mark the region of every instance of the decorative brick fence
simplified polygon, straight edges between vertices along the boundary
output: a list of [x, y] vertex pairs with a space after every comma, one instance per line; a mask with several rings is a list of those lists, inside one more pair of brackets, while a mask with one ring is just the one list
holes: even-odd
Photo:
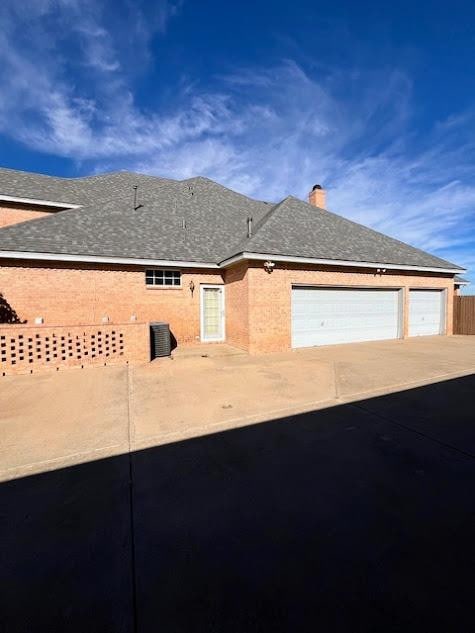
[[39, 371], [69, 367], [78, 367], [146, 362], [150, 360], [149, 323], [124, 323], [78, 326], [38, 326], [10, 325], [0, 326], [0, 376], [22, 373], [35, 373]]

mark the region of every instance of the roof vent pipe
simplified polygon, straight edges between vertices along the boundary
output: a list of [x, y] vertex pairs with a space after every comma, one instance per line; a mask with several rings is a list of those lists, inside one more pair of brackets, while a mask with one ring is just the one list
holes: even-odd
[[143, 206], [142, 204], [138, 204], [138, 186], [136, 185], [133, 186], [134, 192], [134, 211], [137, 210]]
[[253, 218], [249, 216], [247, 219], [247, 236], [249, 239], [252, 235], [252, 226]]

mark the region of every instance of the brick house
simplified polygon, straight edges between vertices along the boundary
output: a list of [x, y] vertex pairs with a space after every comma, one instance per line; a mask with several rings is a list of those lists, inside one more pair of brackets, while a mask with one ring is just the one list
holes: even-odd
[[19, 322], [54, 326], [157, 321], [167, 321], [178, 343], [224, 341], [253, 353], [286, 350], [299, 347], [355, 341], [402, 338], [407, 336], [452, 333], [453, 294], [464, 282], [455, 277], [462, 268], [325, 210], [325, 190], [315, 185], [307, 203], [290, 196], [277, 203], [254, 200], [201, 177], [180, 181], [122, 172], [69, 180], [0, 168], [0, 292], [9, 311]]

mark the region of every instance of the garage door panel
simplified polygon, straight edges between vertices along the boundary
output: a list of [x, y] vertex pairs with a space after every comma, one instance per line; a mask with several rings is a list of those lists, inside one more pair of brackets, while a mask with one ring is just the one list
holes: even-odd
[[379, 332], [375, 337], [374, 332], [374, 328], [348, 328], [344, 330], [336, 328], [323, 329], [319, 332], [318, 330], [304, 331], [300, 332], [294, 336], [293, 343], [293, 347], [305, 347], [321, 345], [327, 345], [376, 340], [387, 340], [397, 338], [393, 328], [388, 328], [384, 330], [379, 329]]
[[399, 294], [397, 290], [338, 289], [306, 288], [293, 287], [292, 292], [292, 347], [300, 347], [397, 338], [399, 333]]
[[409, 294], [409, 336], [420, 336], [437, 335], [442, 333], [444, 324], [444, 317], [445, 295], [444, 291], [436, 290], [411, 290]]

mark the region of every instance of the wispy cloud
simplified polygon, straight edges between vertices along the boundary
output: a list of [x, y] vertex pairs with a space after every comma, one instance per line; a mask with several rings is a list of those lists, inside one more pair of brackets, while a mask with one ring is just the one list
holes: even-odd
[[[123, 69], [123, 60], [127, 61], [132, 50], [136, 59], [141, 53], [141, 47], [157, 32], [163, 33], [169, 20], [178, 12], [181, 3], [164, 0], [148, 4], [141, 10], [137, 4], [121, 3], [121, 18], [114, 17], [115, 32], [107, 30], [104, 4], [91, 0], [26, 0], [21, 3], [7, 0], [0, 7], [0, 54], [2, 61], [0, 76], [2, 91], [0, 95], [0, 131], [17, 139], [37, 151], [73, 158], [77, 160], [142, 153], [168, 143], [167, 126], [172, 131], [175, 117], [159, 117], [142, 113], [135, 107], [127, 73]], [[206, 119], [206, 103], [195, 98], [192, 111]]]
[[411, 76], [397, 68], [326, 71], [317, 77], [291, 59], [266, 68], [241, 68], [214, 78], [212, 90], [190, 78], [178, 85], [169, 106], [153, 112], [137, 104], [130, 59], [135, 55], [149, 57], [152, 38], [163, 36], [170, 19], [179, 17], [181, 2], [148, 3], [144, 8], [126, 0], [121, 5], [121, 18], [107, 16], [102, 5], [91, 0], [25, 0], [21, 3], [8, 1], [0, 6], [0, 53], [3, 63], [0, 69], [0, 133], [11, 136], [34, 150], [72, 159], [92, 170], [126, 168], [180, 178], [202, 173], [244, 193], [269, 200], [278, 200], [291, 193], [302, 198], [316, 181], [328, 187], [330, 209], [471, 268], [475, 266], [475, 110], [454, 113], [422, 135], [414, 129]]
[[344, 77], [339, 77], [353, 93], [358, 83], [358, 99], [346, 100], [338, 97], [341, 87], [332, 76], [325, 83], [312, 79], [293, 62], [286, 62], [266, 71], [244, 71], [223, 79], [223, 87], [228, 95], [226, 115], [221, 119], [222, 131], [213, 138], [185, 139], [157, 154], [131, 163], [144, 171], [181, 177], [201, 172], [241, 191], [266, 199], [277, 200], [290, 193], [304, 198], [312, 184], [319, 182], [327, 186], [329, 207], [333, 210], [388, 234], [472, 268], [475, 262], [475, 179], [473, 142], [466, 133], [467, 114], [441, 123], [423, 137], [416, 136], [411, 124], [412, 85], [409, 78], [399, 71]]

